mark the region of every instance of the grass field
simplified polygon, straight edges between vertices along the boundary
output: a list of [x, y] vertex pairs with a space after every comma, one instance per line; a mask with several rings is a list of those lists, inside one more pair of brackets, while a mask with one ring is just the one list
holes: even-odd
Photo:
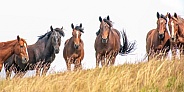
[[9, 80], [1, 80], [0, 83], [0, 91], [5, 92], [180, 92], [184, 91], [184, 62], [182, 61], [153, 61], [155, 60], [148, 62], [144, 62], [136, 64], [125, 64], [117, 66], [99, 68], [72, 72], [64, 72], [53, 74], [47, 75], [49, 76], [39, 77], [20, 78], [16, 78]]

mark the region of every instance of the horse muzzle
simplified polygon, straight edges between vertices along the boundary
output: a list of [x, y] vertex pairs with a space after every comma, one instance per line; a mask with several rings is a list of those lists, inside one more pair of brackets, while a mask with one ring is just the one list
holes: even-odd
[[164, 32], [163, 34], [159, 34], [159, 38], [162, 39], [164, 39]]
[[28, 63], [29, 59], [28, 57], [22, 57], [22, 62], [23, 64]]
[[74, 44], [74, 48], [77, 49], [79, 48], [79, 45], [78, 44]]
[[55, 48], [54, 52], [57, 54], [59, 53], [60, 49], [59, 48]]
[[108, 39], [106, 38], [107, 39], [102, 38], [102, 43], [107, 43]]

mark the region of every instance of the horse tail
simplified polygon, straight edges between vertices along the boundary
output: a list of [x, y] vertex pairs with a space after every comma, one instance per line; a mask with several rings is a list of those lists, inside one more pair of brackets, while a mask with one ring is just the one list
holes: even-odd
[[133, 42], [128, 42], [128, 39], [126, 34], [124, 30], [123, 29], [123, 33], [122, 31], [121, 34], [123, 41], [123, 45], [120, 44], [120, 48], [119, 52], [121, 55], [126, 54], [128, 54], [134, 51], [135, 49], [136, 42], [135, 41]]

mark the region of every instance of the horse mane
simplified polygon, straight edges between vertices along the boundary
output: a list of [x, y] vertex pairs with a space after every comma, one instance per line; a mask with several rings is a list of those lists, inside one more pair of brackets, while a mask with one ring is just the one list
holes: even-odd
[[44, 38], [45, 36], [49, 36], [47, 37], [49, 38], [52, 32], [50, 31], [48, 32], [43, 35], [37, 36], [39, 37], [38, 40], [40, 40]]
[[182, 17], [178, 16], [177, 15], [178, 21], [178, 23], [184, 23], [184, 19]]

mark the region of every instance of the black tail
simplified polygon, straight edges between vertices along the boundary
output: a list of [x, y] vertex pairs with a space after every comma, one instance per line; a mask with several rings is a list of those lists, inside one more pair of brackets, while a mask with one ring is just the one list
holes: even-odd
[[134, 51], [135, 49], [136, 41], [132, 42], [128, 42], [127, 36], [124, 30], [123, 29], [123, 33], [122, 31], [121, 34], [123, 41], [123, 45], [120, 45], [120, 50], [119, 52], [122, 56], [124, 54], [128, 54]]

